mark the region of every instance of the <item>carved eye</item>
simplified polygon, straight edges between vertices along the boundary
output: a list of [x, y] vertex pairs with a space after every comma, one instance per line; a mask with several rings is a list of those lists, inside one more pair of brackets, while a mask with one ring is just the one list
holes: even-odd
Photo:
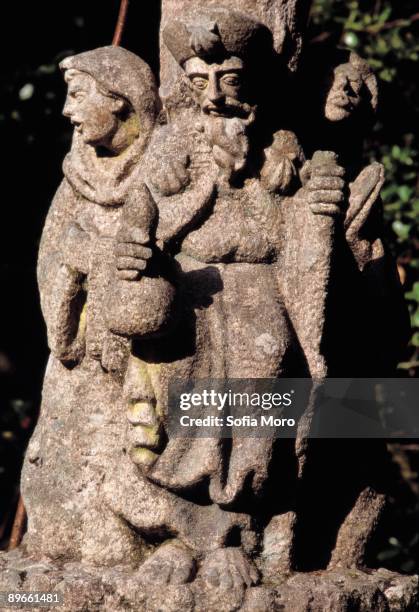
[[208, 85], [208, 81], [205, 79], [201, 77], [194, 77], [193, 79], [192, 77], [192, 82], [193, 86], [201, 90], [205, 90], [206, 89]]
[[71, 94], [70, 94], [72, 98], [78, 101], [82, 101], [86, 96], [85, 92], [79, 90], [77, 91], [71, 92]]
[[238, 76], [236, 75], [225, 75], [222, 79], [223, 83], [229, 86], [238, 87], [240, 84], [240, 80]]
[[359, 79], [350, 79], [349, 83], [353, 90], [357, 93], [360, 91], [362, 83]]

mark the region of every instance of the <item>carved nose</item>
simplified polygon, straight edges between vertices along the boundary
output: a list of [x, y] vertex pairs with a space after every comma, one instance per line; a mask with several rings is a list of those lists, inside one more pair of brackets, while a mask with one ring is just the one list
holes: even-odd
[[345, 77], [342, 82], [342, 87], [345, 92], [348, 92], [350, 89], [350, 83], [348, 78], [346, 77]]
[[64, 106], [62, 113], [65, 117], [70, 118], [72, 117], [73, 112], [69, 104], [66, 103]]
[[154, 406], [150, 402], [146, 401], [140, 401], [130, 404], [127, 415], [128, 420], [133, 426], [140, 425], [148, 427], [152, 427], [158, 425], [158, 420]]
[[215, 103], [219, 102], [225, 98], [223, 97], [225, 97], [223, 93], [220, 89], [216, 79], [211, 79], [208, 86], [207, 92], [207, 96], [209, 100], [213, 103]]

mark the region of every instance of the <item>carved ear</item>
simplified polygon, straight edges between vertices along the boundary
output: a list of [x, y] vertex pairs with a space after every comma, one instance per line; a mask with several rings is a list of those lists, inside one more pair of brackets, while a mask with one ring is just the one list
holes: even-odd
[[370, 101], [371, 106], [374, 111], [377, 109], [378, 103], [378, 84], [375, 75], [371, 73], [364, 81], [365, 85], [369, 91], [371, 96]]
[[184, 71], [181, 73], [181, 77], [180, 79], [182, 83], [183, 84], [187, 86], [189, 90], [193, 91], [193, 87], [191, 81]]
[[350, 52], [350, 62], [360, 73], [363, 79], [364, 84], [369, 92], [370, 94], [370, 101], [369, 101], [373, 111], [377, 110], [378, 100], [378, 85], [377, 80], [372, 70], [367, 61], [363, 59], [355, 52]]
[[121, 112], [125, 109], [127, 105], [125, 100], [121, 98], [112, 98], [112, 112], [116, 114]]

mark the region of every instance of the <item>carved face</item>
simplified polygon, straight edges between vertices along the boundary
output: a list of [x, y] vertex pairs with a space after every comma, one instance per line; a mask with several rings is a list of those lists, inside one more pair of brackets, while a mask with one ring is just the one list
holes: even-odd
[[125, 103], [122, 99], [117, 99], [106, 95], [100, 91], [95, 80], [87, 74], [77, 72], [66, 76], [68, 92], [63, 114], [70, 119], [76, 131], [80, 133], [84, 142], [92, 146], [106, 146], [110, 143], [118, 128], [119, 122], [117, 115], [122, 109]]
[[194, 57], [186, 61], [184, 69], [195, 99], [204, 113], [212, 116], [228, 118], [235, 117], [246, 118], [250, 111], [250, 107], [242, 100], [243, 90], [243, 77], [244, 65], [242, 60], [236, 57], [231, 57], [219, 64], [205, 62], [202, 58]]
[[327, 95], [325, 107], [325, 117], [331, 121], [340, 121], [349, 118], [360, 104], [362, 100], [361, 93], [363, 85], [363, 80], [358, 70], [351, 63], [341, 65], [334, 69], [331, 87]]

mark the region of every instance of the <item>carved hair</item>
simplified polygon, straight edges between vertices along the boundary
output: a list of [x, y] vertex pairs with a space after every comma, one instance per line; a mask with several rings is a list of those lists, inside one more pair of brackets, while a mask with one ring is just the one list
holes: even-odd
[[64, 78], [68, 82], [77, 72], [87, 74], [93, 78], [102, 93], [107, 96], [126, 100], [138, 115], [143, 126], [147, 129], [151, 129], [160, 110], [160, 102], [154, 76], [148, 65], [137, 56], [123, 48], [108, 46], [79, 54], [65, 59], [59, 64], [64, 73]]
[[121, 94], [117, 94], [109, 90], [104, 88], [93, 76], [88, 73], [84, 71], [73, 68], [64, 69], [64, 78], [66, 83], [70, 83], [74, 78], [81, 75], [83, 76], [87, 76], [95, 81], [98, 90], [103, 96], [108, 97], [114, 99], [122, 99], [128, 107], [132, 107], [131, 103]]
[[245, 14], [222, 7], [214, 7], [186, 15], [180, 20], [174, 20], [168, 23], [163, 31], [163, 39], [167, 47], [179, 65], [183, 66], [186, 61], [195, 56], [205, 59], [216, 59], [220, 57], [233, 55], [249, 60], [255, 56], [264, 57], [273, 52], [273, 45], [272, 34], [266, 26]]
[[371, 68], [366, 60], [362, 59], [359, 55], [354, 52], [351, 52], [349, 58], [349, 62], [359, 73], [371, 96], [370, 103], [373, 110], [375, 111], [377, 107], [378, 101], [378, 87], [377, 80]]

